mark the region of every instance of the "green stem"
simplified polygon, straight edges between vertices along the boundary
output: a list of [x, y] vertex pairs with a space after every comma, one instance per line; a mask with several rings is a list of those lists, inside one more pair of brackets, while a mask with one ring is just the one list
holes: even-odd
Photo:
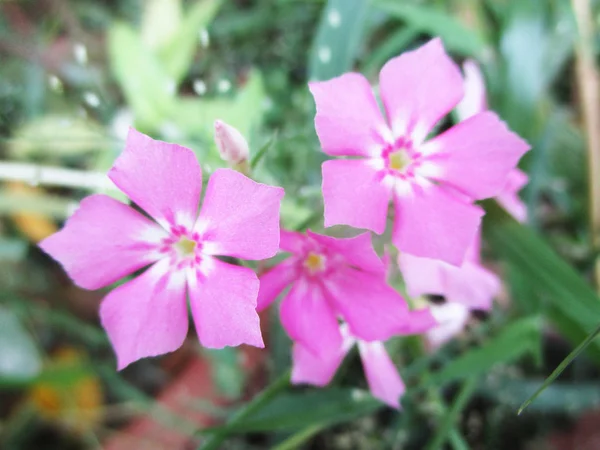
[[426, 450], [436, 450], [442, 447], [447, 439], [449, 434], [454, 427], [457, 419], [459, 415], [465, 407], [470, 399], [478, 383], [478, 377], [473, 377], [465, 381], [452, 406], [447, 412], [437, 431], [435, 436], [426, 448]]
[[326, 424], [316, 424], [305, 428], [298, 432], [281, 442], [276, 446], [271, 449], [273, 450], [291, 450], [298, 449], [300, 445], [307, 441], [326, 427]]
[[269, 386], [244, 406], [239, 409], [231, 418], [225, 427], [220, 429], [207, 439], [204, 443], [200, 445], [199, 450], [215, 450], [219, 449], [221, 445], [235, 426], [237, 424], [258, 411], [276, 397], [282, 391], [289, 386], [290, 378], [290, 371], [288, 370], [277, 379]]

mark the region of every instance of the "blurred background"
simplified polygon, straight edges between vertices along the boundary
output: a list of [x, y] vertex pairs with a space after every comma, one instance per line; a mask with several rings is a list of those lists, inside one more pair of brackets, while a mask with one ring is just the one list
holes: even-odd
[[285, 225], [322, 231], [321, 163], [324, 159], [313, 127], [314, 105], [306, 83], [358, 69], [376, 84], [378, 71], [387, 60], [438, 35], [458, 64], [469, 58], [478, 61], [485, 75], [490, 106], [534, 147], [520, 163], [531, 179], [522, 194], [529, 212], [528, 224], [518, 225], [490, 201], [484, 221], [485, 263], [503, 278], [504, 289], [492, 313], [474, 313], [465, 332], [435, 352], [424, 352], [419, 337], [393, 340], [389, 347], [409, 388], [401, 414], [363, 399], [365, 383], [356, 354], [348, 358], [331, 388], [321, 389], [295, 388], [268, 405], [254, 420], [241, 423], [223, 449], [336, 449], [600, 449], [600, 344], [593, 343], [520, 417], [515, 414], [520, 404], [540, 386], [543, 380], [600, 321], [596, 263], [600, 233], [600, 102], [596, 62], [599, 44], [597, 1], [535, 0], [0, 0], [0, 449], [192, 449], [202, 441], [201, 428], [221, 422], [290, 366], [289, 343], [276, 318], [276, 309], [262, 318], [269, 349], [227, 349], [215, 352], [201, 349], [192, 331], [183, 348], [164, 357], [140, 361], [116, 373], [114, 356], [96, 313], [104, 292], [87, 292], [73, 285], [59, 266], [35, 247], [37, 242], [57, 230], [83, 197], [97, 191], [125, 200], [104, 175], [122, 150], [129, 125], [156, 138], [185, 145], [195, 150], [205, 173], [223, 165], [213, 141], [213, 121], [219, 118], [238, 128], [248, 138], [253, 156], [259, 155], [253, 177], [287, 189], [281, 217]]

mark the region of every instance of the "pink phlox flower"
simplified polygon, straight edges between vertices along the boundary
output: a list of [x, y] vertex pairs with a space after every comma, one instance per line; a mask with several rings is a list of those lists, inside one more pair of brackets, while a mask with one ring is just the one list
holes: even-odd
[[377, 341], [366, 342], [356, 338], [350, 334], [347, 324], [342, 324], [339, 329], [343, 337], [342, 344], [328, 354], [318, 357], [299, 343], [294, 343], [292, 355], [293, 362], [291, 380], [295, 384], [301, 384], [305, 383], [321, 387], [325, 386], [330, 383], [349, 350], [357, 344], [368, 385], [372, 395], [392, 407], [398, 409], [400, 408], [400, 399], [405, 391], [405, 386], [398, 372], [384, 346], [383, 342]]
[[429, 311], [410, 312], [404, 299], [386, 283], [385, 267], [373, 249], [369, 232], [350, 238], [340, 239], [322, 235], [308, 231], [304, 234], [282, 230], [280, 247], [282, 251], [290, 253], [289, 257], [262, 275], [258, 299], [258, 311], [266, 308], [288, 285], [292, 287], [281, 302], [280, 310], [282, 325], [291, 338], [318, 356], [340, 348], [342, 340], [338, 324], [338, 317], [347, 322], [352, 335], [367, 341], [383, 340], [410, 329], [430, 327], [435, 321]]
[[[461, 102], [457, 105], [456, 110], [460, 121], [465, 120], [488, 109], [485, 82], [482, 72], [477, 63], [472, 60], [468, 60], [463, 63], [464, 81], [464, 88], [465, 94]], [[523, 172], [516, 168], [509, 173], [505, 184], [501, 190], [496, 196], [498, 203], [518, 221], [524, 223], [527, 219], [527, 209], [525, 203], [519, 198], [518, 193], [528, 182], [528, 176]]]
[[496, 196], [505, 185], [509, 173], [529, 147], [527, 143], [510, 131], [495, 113], [489, 111], [478, 114], [431, 139], [425, 139], [438, 122], [460, 102], [464, 93], [462, 77], [459, 69], [446, 53], [440, 39], [435, 39], [415, 50], [387, 61], [380, 73], [379, 90], [388, 121], [383, 116], [367, 80], [359, 73], [348, 73], [328, 81], [308, 84], [317, 106], [315, 125], [323, 150], [327, 155], [352, 157], [326, 161], [323, 165], [323, 192], [325, 207], [325, 227], [341, 224], [368, 229], [380, 234], [385, 230], [388, 206], [391, 196], [395, 207], [392, 241], [400, 251], [422, 257], [440, 259], [459, 266], [479, 227], [483, 211], [473, 201]]
[[431, 310], [439, 325], [428, 330], [425, 335], [429, 349], [433, 351], [462, 332], [467, 325], [471, 313], [471, 309], [463, 304], [447, 302], [443, 304], [430, 306]]
[[217, 348], [246, 344], [264, 347], [255, 305], [260, 283], [251, 269], [226, 263], [214, 256], [221, 255], [246, 259], [263, 259], [271, 257], [277, 252], [279, 243], [279, 211], [284, 189], [260, 184], [230, 169], [218, 169], [210, 177], [199, 216], [198, 209], [202, 185], [201, 168], [193, 152], [187, 148], [154, 140], [130, 128], [125, 149], [108, 174], [111, 180], [156, 222], [128, 206], [106, 195], [93, 195], [84, 199], [78, 209], [67, 221], [64, 228], [41, 243], [41, 248], [61, 263], [76, 284], [87, 289], [100, 289], [149, 265], [143, 273], [112, 290], [104, 299], [100, 308], [101, 321], [116, 352], [119, 370], [138, 359], [173, 351], [181, 346], [188, 332], [188, 313], [186, 295], [189, 295], [191, 310], [200, 342], [206, 347]]
[[427, 331], [427, 338], [431, 347], [436, 348], [464, 329], [472, 309], [491, 310], [493, 299], [500, 293], [501, 283], [499, 278], [480, 263], [480, 238], [478, 234], [470, 247], [462, 267], [457, 267], [439, 260], [418, 257], [407, 254], [399, 254], [398, 263], [403, 276], [408, 294], [412, 297], [416, 297], [424, 295], [436, 295], [445, 297], [446, 303], [442, 305], [431, 305], [431, 310], [439, 325]]
[[398, 256], [398, 264], [406, 285], [407, 292], [412, 298], [424, 295], [435, 295], [444, 296], [447, 302], [460, 303], [471, 309], [490, 310], [494, 297], [498, 295], [501, 287], [501, 283], [498, 277], [482, 265], [479, 257], [480, 249], [480, 239], [478, 235], [469, 248], [465, 261], [461, 267], [457, 267], [439, 260], [417, 257], [409, 254], [403, 253]]

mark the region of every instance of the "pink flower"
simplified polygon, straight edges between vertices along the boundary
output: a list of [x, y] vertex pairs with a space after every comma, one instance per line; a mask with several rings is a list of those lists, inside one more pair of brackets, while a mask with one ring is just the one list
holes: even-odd
[[478, 235], [469, 248], [465, 261], [460, 268], [438, 260], [417, 257], [406, 253], [399, 254], [398, 263], [405, 282], [408, 295], [415, 297], [423, 295], [435, 295], [444, 296], [447, 302], [462, 304], [471, 309], [490, 310], [494, 297], [498, 294], [501, 286], [499, 278], [493, 273], [482, 266], [479, 257], [480, 239]]
[[[464, 88], [465, 94], [461, 102], [457, 105], [456, 110], [461, 121], [487, 110], [487, 103], [485, 83], [483, 75], [477, 63], [472, 60], [467, 60], [463, 65], [463, 70], [465, 75], [464, 82]], [[506, 182], [501, 190], [496, 196], [498, 203], [516, 219], [520, 222], [526, 221], [527, 217], [527, 210], [526, 206], [519, 197], [518, 192], [528, 183], [528, 178], [526, 174], [517, 168], [514, 168], [509, 174]]]
[[466, 306], [460, 303], [452, 303], [448, 302], [440, 305], [433, 305], [430, 307], [434, 316], [440, 324], [426, 332], [426, 338], [430, 349], [435, 350], [458, 334], [462, 332], [465, 328], [469, 319], [471, 310]]
[[235, 165], [248, 160], [249, 156], [249, 147], [248, 143], [242, 134], [234, 127], [220, 120], [216, 120], [214, 123], [215, 137], [215, 142], [219, 151], [220, 155], [223, 160]]
[[340, 328], [343, 339], [342, 344], [327, 355], [319, 358], [300, 344], [295, 343], [293, 349], [293, 363], [291, 379], [292, 383], [297, 384], [306, 383], [322, 387], [329, 384], [346, 355], [356, 342], [368, 384], [373, 396], [377, 398], [396, 409], [400, 409], [400, 398], [405, 391], [405, 386], [386, 350], [382, 342], [378, 341], [367, 342], [357, 339], [351, 335], [345, 323]]
[[220, 255], [248, 259], [265, 259], [277, 253], [279, 239], [279, 209], [284, 189], [259, 184], [232, 170], [216, 170], [209, 180], [201, 212], [197, 215], [202, 183], [200, 167], [192, 151], [183, 147], [154, 140], [130, 128], [125, 149], [108, 174], [113, 182], [156, 222], [152, 221], [134, 209], [105, 195], [93, 195], [83, 200], [80, 207], [60, 231], [40, 243], [43, 250], [59, 261], [76, 284], [87, 289], [99, 289], [150, 265], [142, 274], [117, 287], [105, 297], [100, 308], [101, 321], [116, 351], [119, 370], [142, 357], [158, 355], [175, 350], [184, 342], [188, 329], [187, 291], [199, 340], [205, 347], [218, 348], [243, 344], [264, 347], [256, 307], [259, 281], [252, 270], [226, 263], [213, 256]]
[[340, 239], [321, 235], [308, 231], [306, 235], [294, 232], [281, 231], [280, 249], [292, 255], [261, 276], [258, 303], [258, 310], [266, 308], [289, 285], [293, 286], [281, 303], [281, 322], [290, 337], [318, 357], [337, 351], [342, 344], [343, 339], [338, 326], [338, 316], [347, 321], [351, 335], [367, 341], [385, 340], [391, 336], [409, 330], [428, 328], [436, 323], [428, 310], [410, 312], [406, 303], [398, 293], [385, 283], [385, 266], [372, 248], [370, 234], [366, 233], [352, 238]]
[[388, 204], [392, 196], [396, 211], [392, 236], [394, 244], [403, 252], [422, 257], [440, 259], [459, 266], [479, 227], [483, 211], [472, 202], [497, 195], [505, 185], [508, 174], [516, 165], [519, 159], [529, 148], [528, 144], [507, 129], [503, 122], [492, 112], [481, 113], [426, 141], [427, 136], [444, 115], [454, 108], [463, 97], [463, 84], [460, 70], [445, 52], [440, 39], [435, 39], [419, 48], [392, 59], [381, 69], [379, 89], [388, 120], [383, 117], [367, 80], [361, 74], [349, 73], [325, 82], [309, 83], [317, 108], [315, 125], [324, 152], [332, 156], [346, 156], [359, 158], [330, 160], [323, 164], [323, 192], [325, 204], [325, 226], [342, 224], [369, 229], [380, 234], [385, 230]]

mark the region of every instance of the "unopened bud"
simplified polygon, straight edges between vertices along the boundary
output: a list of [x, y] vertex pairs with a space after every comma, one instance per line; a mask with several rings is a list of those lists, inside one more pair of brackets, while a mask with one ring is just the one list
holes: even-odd
[[249, 154], [249, 147], [248, 143], [241, 133], [235, 128], [220, 120], [216, 120], [214, 124], [215, 132], [215, 141], [222, 159], [233, 165], [237, 165], [248, 160]]

